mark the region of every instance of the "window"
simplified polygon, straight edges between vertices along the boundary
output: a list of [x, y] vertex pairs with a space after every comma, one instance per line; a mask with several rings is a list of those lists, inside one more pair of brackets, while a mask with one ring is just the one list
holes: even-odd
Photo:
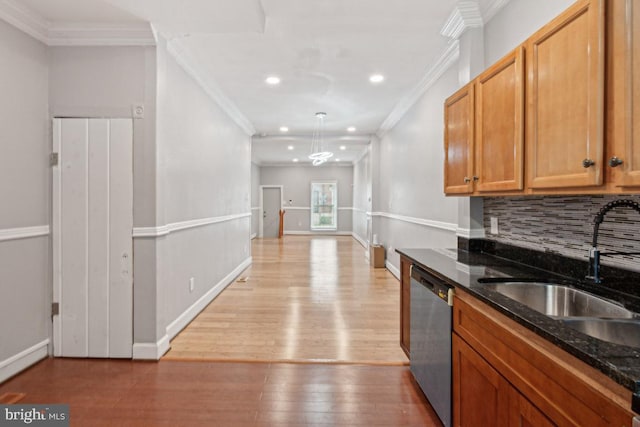
[[337, 230], [337, 182], [312, 182], [311, 187], [311, 230]]

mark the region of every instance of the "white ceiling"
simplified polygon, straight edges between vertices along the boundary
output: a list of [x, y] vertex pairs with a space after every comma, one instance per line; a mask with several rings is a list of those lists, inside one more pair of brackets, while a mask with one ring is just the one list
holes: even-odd
[[[459, 2], [452, 0], [315, 0], [1, 0], [29, 9], [50, 25], [122, 25], [149, 22], [180, 52], [190, 59], [190, 64], [203, 83], [217, 89], [256, 130], [253, 159], [259, 163], [277, 163], [291, 160], [291, 152], [285, 148], [293, 141], [297, 147], [307, 145], [315, 124], [315, 111], [326, 111], [325, 134], [336, 138], [347, 137], [335, 144], [349, 146], [348, 150], [338, 154], [342, 161], [352, 162], [360, 157], [371, 135], [376, 133], [398, 104], [404, 101], [450, 46], [451, 40], [439, 33], [454, 10], [471, 6], [484, 13], [509, 0], [483, 0]], [[267, 86], [264, 81], [269, 75], [277, 75], [283, 80], [279, 86]], [[375, 85], [367, 79], [374, 73], [384, 74], [385, 82]], [[280, 134], [281, 125], [290, 129], [286, 140], [270, 137]], [[357, 132], [350, 134], [346, 133], [347, 126], [356, 126]]]

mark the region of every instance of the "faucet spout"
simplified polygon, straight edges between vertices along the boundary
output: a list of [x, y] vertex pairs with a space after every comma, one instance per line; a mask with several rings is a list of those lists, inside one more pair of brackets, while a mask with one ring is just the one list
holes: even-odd
[[600, 252], [597, 246], [599, 227], [604, 220], [606, 214], [613, 209], [620, 207], [626, 207], [636, 210], [640, 215], [640, 204], [630, 199], [621, 199], [605, 204], [596, 215], [594, 219], [594, 229], [592, 241], [592, 246], [589, 253], [589, 272], [586, 278], [593, 281], [595, 283], [602, 283], [603, 278], [600, 275], [600, 256], [606, 254]]

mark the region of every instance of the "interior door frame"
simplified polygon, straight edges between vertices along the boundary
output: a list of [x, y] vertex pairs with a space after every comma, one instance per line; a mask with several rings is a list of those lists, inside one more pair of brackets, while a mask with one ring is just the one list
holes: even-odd
[[[51, 199], [52, 219], [51, 241], [52, 253], [52, 301], [58, 304], [59, 310], [62, 305], [62, 240], [61, 236], [62, 226], [62, 169], [59, 157], [56, 164], [51, 165], [52, 175]], [[51, 353], [55, 357], [62, 357], [62, 316], [58, 314], [54, 316], [52, 311], [52, 334]], [[68, 119], [68, 117], [53, 117], [51, 120], [52, 138], [52, 153], [61, 153], [62, 139], [60, 136], [60, 131], [63, 119]], [[90, 120], [95, 119], [116, 120], [134, 120], [129, 117], [108, 117], [103, 118], [93, 117], [75, 117], [73, 118]], [[131, 237], [131, 256], [133, 259], [133, 237]], [[133, 274], [131, 277], [131, 289], [133, 289]], [[133, 322], [130, 327], [133, 339]], [[132, 135], [132, 150], [134, 142]], [[133, 293], [131, 296], [133, 305]], [[132, 151], [132, 162], [134, 161]], [[131, 214], [133, 217], [133, 210]]]
[[275, 188], [280, 190], [280, 209], [281, 211], [284, 205], [283, 202], [283, 185], [259, 185], [259, 209], [260, 207], [259, 216], [259, 220], [258, 237], [263, 238], [264, 236], [263, 231], [264, 223], [263, 219], [264, 211], [264, 189], [271, 189]]

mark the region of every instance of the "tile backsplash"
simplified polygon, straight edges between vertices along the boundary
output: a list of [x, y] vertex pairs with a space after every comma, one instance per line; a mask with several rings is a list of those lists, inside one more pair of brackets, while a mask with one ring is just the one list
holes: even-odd
[[[614, 196], [559, 196], [493, 197], [484, 199], [484, 226], [487, 240], [495, 241], [540, 251], [556, 253], [573, 258], [587, 260], [593, 234], [594, 217], [605, 204], [618, 199], [631, 199], [640, 203], [640, 195], [618, 195]], [[614, 209], [607, 214], [599, 229], [598, 246], [603, 253], [613, 251], [640, 252], [640, 214], [632, 209], [623, 207]], [[602, 264], [629, 270], [640, 271], [640, 255], [606, 255], [602, 257]], [[491, 234], [490, 218], [498, 218], [498, 235]]]

